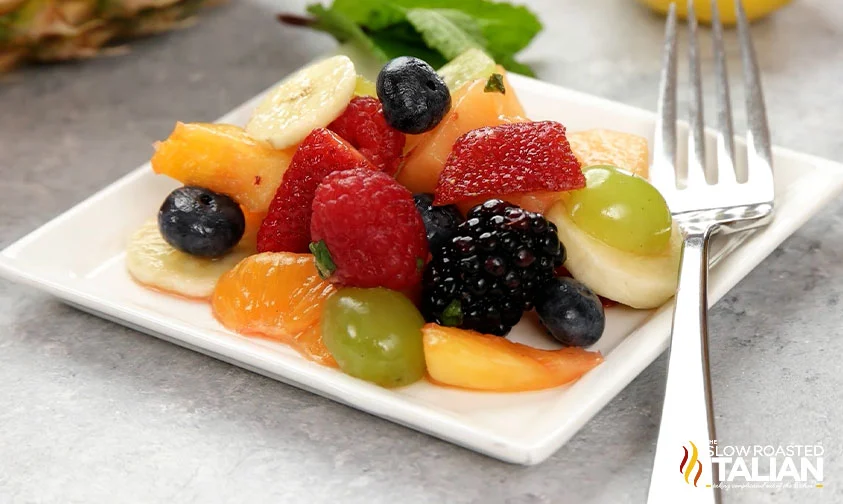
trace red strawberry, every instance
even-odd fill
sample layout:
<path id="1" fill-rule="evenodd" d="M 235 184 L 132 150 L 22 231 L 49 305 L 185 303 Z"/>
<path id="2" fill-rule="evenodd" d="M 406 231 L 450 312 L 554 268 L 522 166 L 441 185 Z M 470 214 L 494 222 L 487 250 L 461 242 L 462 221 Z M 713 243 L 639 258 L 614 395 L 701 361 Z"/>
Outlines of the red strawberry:
<path id="1" fill-rule="evenodd" d="M 375 98 L 367 96 L 360 96 L 352 99 L 343 113 L 327 127 L 335 132 L 357 149 L 380 170 L 394 176 L 397 172 L 400 164 L 406 139 L 405 134 L 387 125 L 383 115 L 381 102 Z"/>
<path id="2" fill-rule="evenodd" d="M 442 205 L 454 203 L 477 197 L 504 197 L 508 194 L 542 191 L 566 191 L 585 187 L 585 179 L 579 162 L 574 155 L 566 138 L 564 125 L 551 121 L 502 124 L 469 131 L 456 141 L 439 178 L 435 193 L 434 205 Z"/>
<path id="3" fill-rule="evenodd" d="M 608 308 L 613 307 L 619 304 L 619 303 L 613 300 L 600 296 L 598 296 L 600 300 L 602 305 L 604 308 Z"/>
<path id="4" fill-rule="evenodd" d="M 325 178 L 318 188 L 314 199 L 311 226 L 313 242 L 311 246 L 321 275 L 336 284 L 359 287 L 384 287 L 396 290 L 407 289 L 420 282 L 425 259 L 428 255 L 428 246 L 424 223 L 416 208 L 412 193 L 384 172 L 356 169 L 331 174 Z"/>
<path id="5" fill-rule="evenodd" d="M 324 177 L 333 172 L 355 168 L 363 168 L 375 170 L 374 166 L 360 153 L 334 133 L 324 128 L 319 128 L 312 131 L 298 147 L 271 203 L 268 212 L 259 229 L 257 236 L 257 251 L 262 252 L 284 252 L 307 253 L 310 240 L 311 206 L 316 189 Z"/>

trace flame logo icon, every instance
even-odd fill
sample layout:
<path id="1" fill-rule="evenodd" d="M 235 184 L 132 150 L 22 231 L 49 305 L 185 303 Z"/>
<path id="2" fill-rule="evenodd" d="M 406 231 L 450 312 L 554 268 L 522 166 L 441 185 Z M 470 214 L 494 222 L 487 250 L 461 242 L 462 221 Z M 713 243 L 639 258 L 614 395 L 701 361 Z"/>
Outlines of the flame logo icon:
<path id="1" fill-rule="evenodd" d="M 696 467 L 696 474 L 693 480 L 693 484 L 696 488 L 699 479 L 702 473 L 702 468 L 701 463 L 698 459 L 698 450 L 695 444 L 691 441 L 689 441 L 692 448 L 689 461 L 689 451 L 687 447 L 683 446 L 684 456 L 680 465 L 680 473 L 684 475 L 685 482 L 690 484 L 689 478 Z"/>

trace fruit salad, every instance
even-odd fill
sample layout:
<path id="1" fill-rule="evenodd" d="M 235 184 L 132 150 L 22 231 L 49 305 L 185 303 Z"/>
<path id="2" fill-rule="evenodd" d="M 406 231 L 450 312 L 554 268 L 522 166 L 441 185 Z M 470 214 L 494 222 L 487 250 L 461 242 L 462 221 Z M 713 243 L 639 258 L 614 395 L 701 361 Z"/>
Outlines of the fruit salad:
<path id="1" fill-rule="evenodd" d="M 572 382 L 602 362 L 601 353 L 592 349 L 602 336 L 611 304 L 646 310 L 663 304 L 675 291 L 681 238 L 663 198 L 648 182 L 648 148 L 645 138 L 613 130 L 568 131 L 561 121 L 530 121 L 503 69 L 483 52 L 473 48 L 437 70 L 418 58 L 401 56 L 386 63 L 374 83 L 358 75 L 352 60 L 340 55 L 314 63 L 289 77 L 262 100 L 245 127 L 221 124 L 177 124 L 170 137 L 156 144 L 151 169 L 184 184 L 165 198 L 156 214 L 129 239 L 126 264 L 133 279 L 151 289 L 207 302 L 220 325 L 245 337 L 262 337 L 285 343 L 310 360 L 383 387 L 399 387 L 424 379 L 436 385 L 491 392 L 519 392 L 557 387 Z M 517 324 L 538 324 L 556 350 L 534 348 L 506 339 Z"/>

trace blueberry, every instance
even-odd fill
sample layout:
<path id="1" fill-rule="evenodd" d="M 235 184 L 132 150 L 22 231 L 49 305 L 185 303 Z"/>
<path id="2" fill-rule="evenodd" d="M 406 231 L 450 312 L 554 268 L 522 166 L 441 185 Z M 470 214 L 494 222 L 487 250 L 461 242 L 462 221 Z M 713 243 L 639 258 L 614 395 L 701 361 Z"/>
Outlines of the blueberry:
<path id="1" fill-rule="evenodd" d="M 425 226 L 430 249 L 438 248 L 443 245 L 454 237 L 457 231 L 459 224 L 464 220 L 458 209 L 453 205 L 437 206 L 433 206 L 434 195 L 422 193 L 414 195 L 415 204 L 421 216 Z M 464 246 L 473 250 L 473 246 L 468 239 Z"/>
<path id="2" fill-rule="evenodd" d="M 567 346 L 589 347 L 597 342 L 602 335 L 605 325 L 605 316 L 602 304 L 598 296 L 582 283 L 572 278 L 566 277 L 557 277 L 545 284 L 537 296 L 536 307 L 540 320 L 555 339 Z"/>
<path id="3" fill-rule="evenodd" d="M 229 197 L 200 187 L 186 186 L 177 189 L 170 193 L 159 210 L 158 219 L 159 229 L 164 239 L 173 247 L 188 254 L 209 258 L 222 256 L 237 244 L 242 237 L 245 230 L 245 221 L 243 213 L 239 205 Z"/>
<path id="4" fill-rule="evenodd" d="M 376 90 L 383 107 L 383 113 L 387 123 L 394 128 L 405 133 L 418 134 L 434 128 L 442 119 L 452 105 L 450 93 L 444 81 L 429 64 L 417 58 L 406 56 L 402 56 L 389 61 L 381 70 L 377 78 Z"/>

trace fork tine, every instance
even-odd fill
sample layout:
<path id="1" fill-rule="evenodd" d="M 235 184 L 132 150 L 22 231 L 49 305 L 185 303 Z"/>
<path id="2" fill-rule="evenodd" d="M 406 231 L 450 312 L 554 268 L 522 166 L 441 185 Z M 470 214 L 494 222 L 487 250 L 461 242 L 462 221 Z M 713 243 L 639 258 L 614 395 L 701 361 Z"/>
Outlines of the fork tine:
<path id="1" fill-rule="evenodd" d="M 665 32 L 663 63 L 660 81 L 654 142 L 654 156 L 650 176 L 651 181 L 658 187 L 663 189 L 676 187 L 676 174 L 675 170 L 676 162 L 676 89 L 677 63 L 676 56 L 677 34 L 676 8 L 675 3 L 671 3 L 668 13 Z"/>
<path id="2" fill-rule="evenodd" d="M 689 73 L 690 97 L 688 109 L 690 130 L 688 138 L 688 168 L 685 174 L 687 187 L 705 182 L 708 178 L 706 172 L 704 124 L 702 87 L 697 36 L 697 22 L 694 9 L 694 0 L 687 0 L 688 10 L 687 18 L 689 30 Z"/>
<path id="3" fill-rule="evenodd" d="M 755 184 L 767 184 L 771 198 L 773 186 L 772 155 L 770 137 L 763 94 L 756 57 L 745 12 L 741 0 L 736 2 L 737 25 L 744 73 L 747 115 L 747 168 L 748 182 Z"/>
<path id="4" fill-rule="evenodd" d="M 723 38 L 723 29 L 720 19 L 717 0 L 711 0 L 712 18 L 712 34 L 714 53 L 717 111 L 717 152 L 718 182 L 733 182 L 737 180 L 745 181 L 747 178 L 737 175 L 734 154 L 734 135 L 728 77 Z"/>

